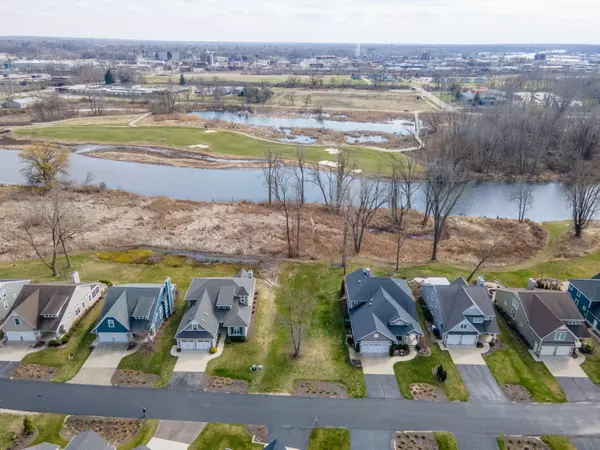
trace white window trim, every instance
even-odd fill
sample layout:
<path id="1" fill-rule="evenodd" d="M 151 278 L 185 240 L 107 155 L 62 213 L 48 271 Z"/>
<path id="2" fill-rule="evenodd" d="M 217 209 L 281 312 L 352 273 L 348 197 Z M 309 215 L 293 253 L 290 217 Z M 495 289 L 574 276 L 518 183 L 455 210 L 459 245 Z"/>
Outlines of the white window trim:
<path id="1" fill-rule="evenodd" d="M 512 306 L 515 310 L 515 311 L 519 309 L 519 302 L 515 299 L 513 297 L 512 302 Z"/>
<path id="2" fill-rule="evenodd" d="M 512 319 L 514 320 L 516 317 L 516 311 L 515 309 L 511 309 L 510 314 L 509 314 Z"/>
<path id="3" fill-rule="evenodd" d="M 578 290 L 576 295 L 579 299 L 580 296 L 580 293 Z"/>
<path id="4" fill-rule="evenodd" d="M 567 333 L 565 332 L 556 332 L 554 335 L 554 340 L 557 341 L 563 341 L 566 339 Z"/>
<path id="5" fill-rule="evenodd" d="M 20 326 L 21 325 L 20 318 L 16 317 L 14 319 L 14 323 L 16 326 Z"/>
<path id="6" fill-rule="evenodd" d="M 9 309 L 8 301 L 4 301 L 3 306 L 4 304 L 4 309 L 7 310 Z"/>
<path id="7" fill-rule="evenodd" d="M 473 317 L 473 323 L 482 323 L 484 322 L 484 318 L 482 317 Z"/>
<path id="8" fill-rule="evenodd" d="M 112 319 L 108 319 L 107 324 L 109 329 L 110 328 L 115 328 L 115 321 Z"/>

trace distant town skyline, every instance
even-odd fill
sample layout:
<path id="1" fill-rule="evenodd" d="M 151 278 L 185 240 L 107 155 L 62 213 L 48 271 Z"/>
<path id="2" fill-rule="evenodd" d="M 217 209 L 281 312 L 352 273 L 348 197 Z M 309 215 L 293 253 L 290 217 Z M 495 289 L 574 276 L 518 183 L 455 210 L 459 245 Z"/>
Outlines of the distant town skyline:
<path id="1" fill-rule="evenodd" d="M 596 0 L 573 0 L 566 5 L 562 0 L 436 0 L 300 0 L 293 2 L 273 0 L 174 0 L 167 2 L 156 0 L 72 0 L 2 0 L 0 8 L 2 23 L 1 35 L 16 35 L 154 40 L 194 41 L 281 42 L 349 42 L 422 44 L 565 43 L 598 44 L 600 40 L 596 23 L 600 7 Z"/>

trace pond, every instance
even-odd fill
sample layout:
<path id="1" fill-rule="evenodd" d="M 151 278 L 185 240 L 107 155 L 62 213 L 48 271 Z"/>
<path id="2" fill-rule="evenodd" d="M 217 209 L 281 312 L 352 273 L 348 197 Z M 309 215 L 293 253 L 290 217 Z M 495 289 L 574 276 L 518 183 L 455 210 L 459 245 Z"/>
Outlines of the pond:
<path id="1" fill-rule="evenodd" d="M 203 201 L 233 201 L 248 200 L 257 202 L 267 200 L 267 193 L 263 183 L 262 171 L 258 169 L 205 169 L 185 168 L 117 161 L 87 157 L 83 154 L 73 153 L 71 157 L 71 173 L 74 180 L 82 182 L 90 171 L 95 177 L 95 183 L 105 183 L 108 188 L 130 191 L 141 195 L 156 196 L 162 195 L 180 199 Z M 517 207 L 510 199 L 518 188 L 518 184 L 499 181 L 480 181 L 469 184 L 454 211 L 454 215 L 517 218 Z M 566 220 L 570 218 L 569 212 L 562 185 L 558 183 L 536 183 L 533 190 L 534 198 L 533 208 L 527 216 L 532 220 L 539 221 Z M 17 151 L 0 149 L 0 184 L 24 184 L 24 179 L 20 171 L 22 167 Z M 306 199 L 310 202 L 322 202 L 321 192 L 313 183 L 306 183 Z M 416 192 L 413 207 L 422 210 L 424 206 L 424 195 L 421 189 Z"/>
<path id="2" fill-rule="evenodd" d="M 414 122 L 402 119 L 381 123 L 326 120 L 320 121 L 314 117 L 288 118 L 272 117 L 252 115 L 239 115 L 235 113 L 212 111 L 200 111 L 189 113 L 207 120 L 214 120 L 246 125 L 253 126 L 263 126 L 277 128 L 323 128 L 340 132 L 355 132 L 359 131 L 382 132 L 399 135 L 408 135 L 413 134 L 415 129 Z"/>

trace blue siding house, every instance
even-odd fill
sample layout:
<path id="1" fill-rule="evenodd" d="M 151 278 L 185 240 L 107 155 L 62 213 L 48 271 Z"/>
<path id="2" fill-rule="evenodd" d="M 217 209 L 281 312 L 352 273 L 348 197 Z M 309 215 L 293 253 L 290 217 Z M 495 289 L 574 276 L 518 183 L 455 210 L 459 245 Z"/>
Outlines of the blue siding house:
<path id="1" fill-rule="evenodd" d="M 597 274 L 593 279 L 569 279 L 569 284 L 568 291 L 583 317 L 587 320 L 596 331 L 600 331 L 600 278 Z"/>
<path id="2" fill-rule="evenodd" d="M 100 315 L 93 332 L 97 334 L 100 343 L 126 343 L 134 340 L 152 340 L 165 319 L 174 313 L 174 288 L 168 276 L 164 284 L 128 284 L 110 287 L 107 292 Z"/>

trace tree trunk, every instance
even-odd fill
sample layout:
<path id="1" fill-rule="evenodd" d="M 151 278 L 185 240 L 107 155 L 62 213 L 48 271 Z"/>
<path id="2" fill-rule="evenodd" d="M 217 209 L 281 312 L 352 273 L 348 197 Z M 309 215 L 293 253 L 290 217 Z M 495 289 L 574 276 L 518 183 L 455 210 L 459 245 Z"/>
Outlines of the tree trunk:
<path id="1" fill-rule="evenodd" d="M 348 222 L 346 219 L 344 223 L 343 245 L 342 259 L 342 263 L 344 274 L 345 276 L 347 273 L 347 254 L 348 232 Z"/>
<path id="2" fill-rule="evenodd" d="M 65 242 L 63 241 L 65 240 L 61 241 L 63 252 L 65 256 L 67 263 L 67 267 L 70 268 L 72 267 L 72 262 L 71 264 L 70 258 L 66 249 Z"/>
<path id="3" fill-rule="evenodd" d="M 582 233 L 582 228 L 580 223 L 576 223 L 574 227 L 575 231 L 575 237 L 580 238 Z"/>
<path id="4" fill-rule="evenodd" d="M 397 239 L 396 258 L 396 265 L 395 270 L 398 271 L 399 269 L 400 248 L 401 244 L 400 235 L 398 235 Z"/>
<path id="5" fill-rule="evenodd" d="M 56 263 L 57 257 L 56 246 L 53 250 L 52 260 L 51 265 L 51 269 L 53 273 L 53 276 L 57 278 L 58 274 L 56 267 Z"/>

